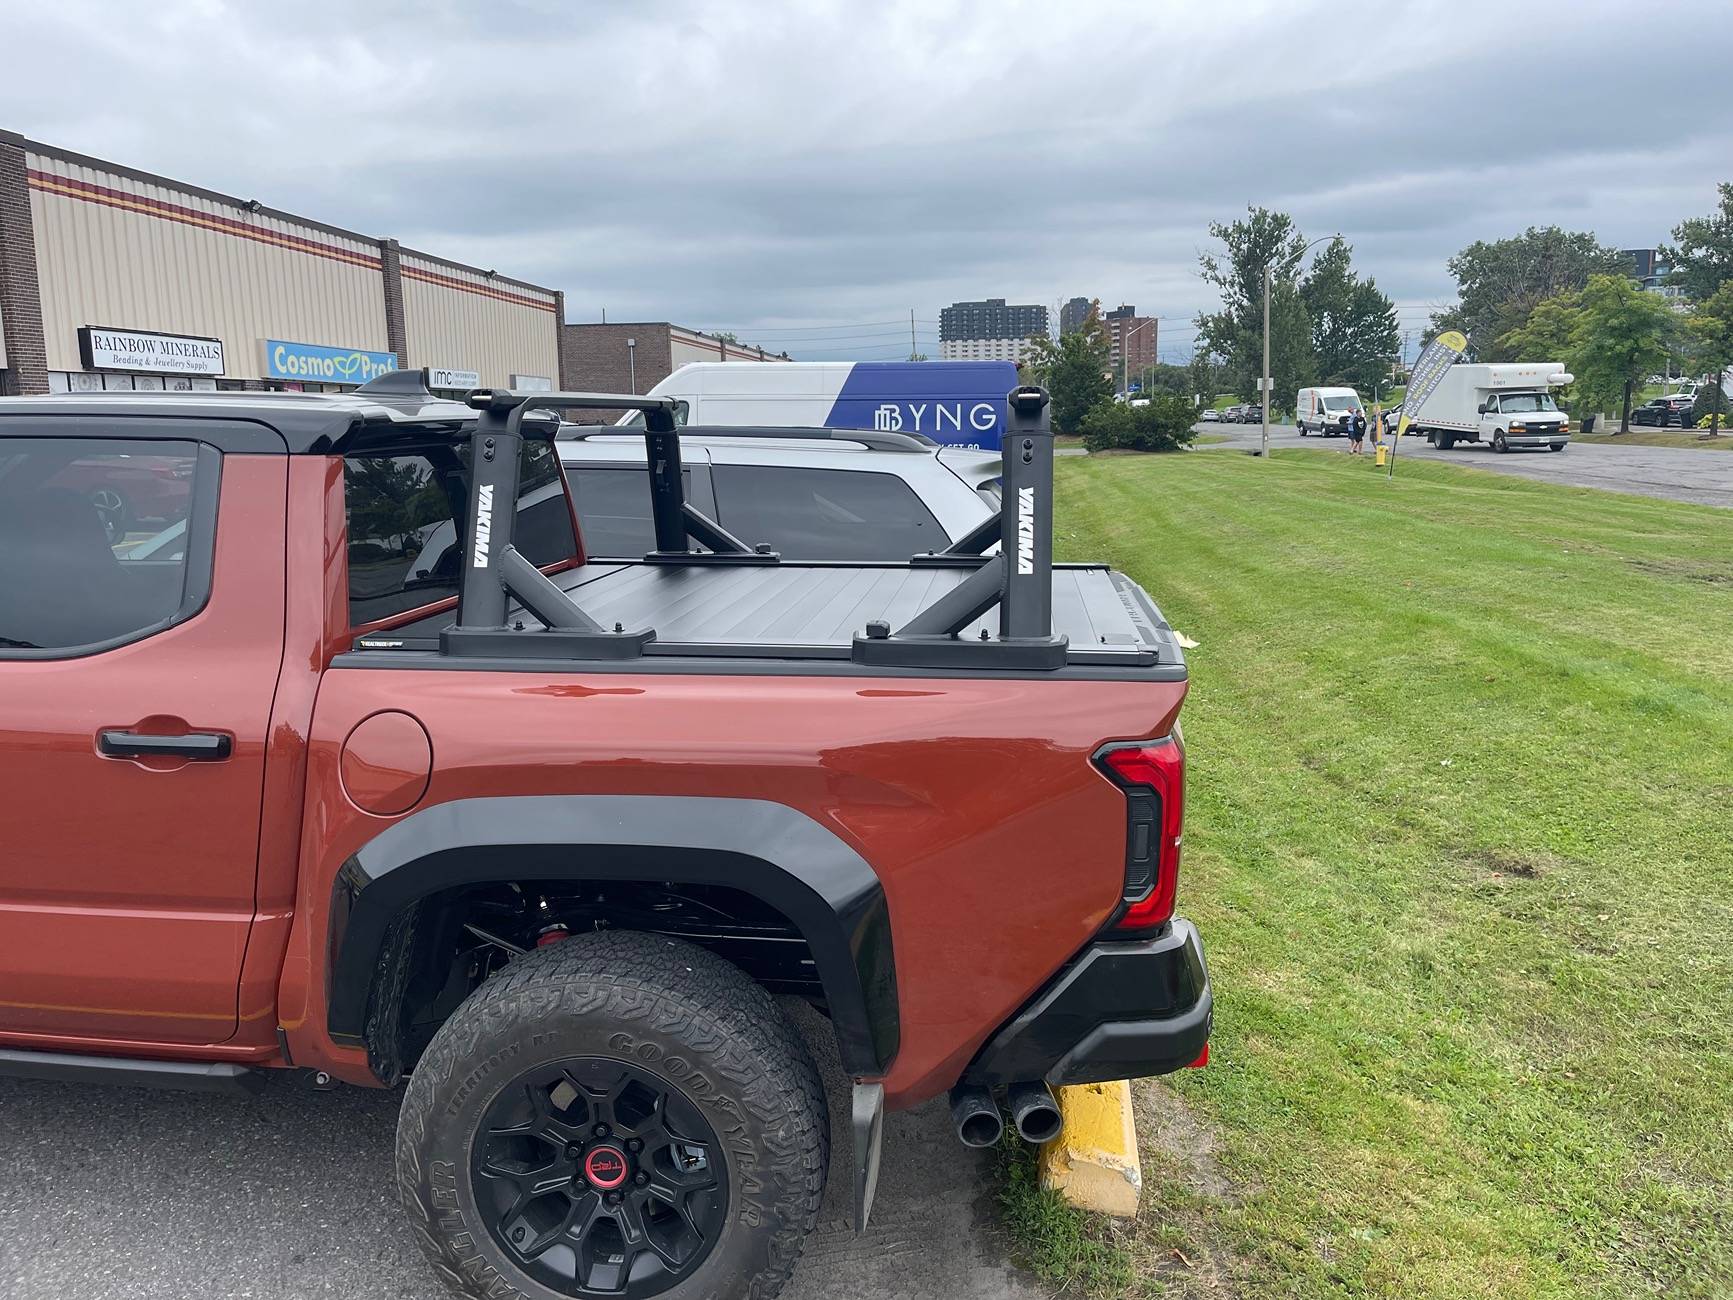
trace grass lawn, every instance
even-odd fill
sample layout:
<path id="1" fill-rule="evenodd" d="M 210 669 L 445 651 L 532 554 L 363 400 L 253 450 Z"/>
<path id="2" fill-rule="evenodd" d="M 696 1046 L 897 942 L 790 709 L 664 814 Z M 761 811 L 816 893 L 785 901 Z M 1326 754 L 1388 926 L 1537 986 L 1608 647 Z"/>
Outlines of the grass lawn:
<path id="1" fill-rule="evenodd" d="M 1666 430 L 1634 426 L 1629 434 L 1616 434 L 1598 431 L 1593 434 L 1572 433 L 1572 441 L 1595 444 L 1685 447 L 1694 449 L 1733 450 L 1733 431 L 1724 426 L 1719 437 L 1704 440 L 1698 435 L 1707 431 L 1670 429 Z"/>
<path id="2" fill-rule="evenodd" d="M 1088 1221 L 1030 1190 L 1026 1155 L 1009 1155 L 1003 1200 L 1027 1262 L 1099 1294 L 1430 1297 L 1733 1296 L 1733 512 L 1564 488 L 1411 459 L 1391 484 L 1367 462 L 1297 450 L 1263 461 L 1234 456 L 1129 457 L 1058 464 L 1060 556 L 1108 560 L 1140 581 L 1196 648 L 1184 721 L 1191 780 L 1180 901 L 1206 939 L 1218 1004 L 1210 1067 L 1139 1086 L 1140 1106 L 1196 1134 L 1146 1153 L 1145 1217 L 1131 1229 Z M 1186 1167 L 1200 1144 L 1210 1147 L 1208 1178 Z"/>

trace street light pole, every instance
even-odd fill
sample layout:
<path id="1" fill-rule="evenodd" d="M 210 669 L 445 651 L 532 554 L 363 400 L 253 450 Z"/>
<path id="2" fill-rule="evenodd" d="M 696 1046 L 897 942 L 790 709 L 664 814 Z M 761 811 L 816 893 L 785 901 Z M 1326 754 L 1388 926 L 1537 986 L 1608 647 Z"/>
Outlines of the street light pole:
<path id="1" fill-rule="evenodd" d="M 631 394 L 636 396 L 635 361 L 635 349 L 636 341 L 633 336 L 626 339 L 628 354 Z"/>
<path id="2" fill-rule="evenodd" d="M 1262 376 L 1260 382 L 1260 406 L 1262 425 L 1261 455 L 1267 458 L 1270 450 L 1269 413 L 1271 388 L 1270 311 L 1271 283 L 1271 266 L 1267 259 L 1263 269 L 1263 345 Z"/>

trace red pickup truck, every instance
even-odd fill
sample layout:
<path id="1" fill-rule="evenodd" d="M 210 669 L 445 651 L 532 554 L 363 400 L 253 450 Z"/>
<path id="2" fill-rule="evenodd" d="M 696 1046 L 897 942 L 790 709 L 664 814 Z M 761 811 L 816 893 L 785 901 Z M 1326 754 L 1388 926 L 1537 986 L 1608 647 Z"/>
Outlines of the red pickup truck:
<path id="1" fill-rule="evenodd" d="M 870 1212 L 883 1113 L 949 1093 L 960 1138 L 979 1146 L 999 1139 L 1004 1103 L 1029 1141 L 1057 1129 L 1051 1085 L 1162 1073 L 1204 1053 L 1213 1005 L 1197 932 L 1173 913 L 1183 811 L 1183 660 L 1172 633 L 1139 587 L 1102 566 L 1051 564 L 1052 442 L 1040 389 L 1013 392 L 1001 514 L 947 551 L 898 563 L 791 563 L 743 544 L 684 500 L 673 404 L 665 399 L 487 390 L 440 402 L 407 372 L 347 395 L 116 394 L 0 400 L 0 1072 L 43 1078 L 245 1089 L 272 1068 L 404 1092 L 396 1168 L 405 1204 L 440 1275 L 467 1296 L 774 1295 L 814 1223 L 830 1157 L 826 1091 L 776 997 L 801 997 L 825 1013 L 850 1082 L 856 1224 Z M 637 561 L 588 561 L 552 443 L 560 409 L 641 409 L 657 548 Z M 151 529 L 106 496 L 143 466 L 181 494 Z"/>

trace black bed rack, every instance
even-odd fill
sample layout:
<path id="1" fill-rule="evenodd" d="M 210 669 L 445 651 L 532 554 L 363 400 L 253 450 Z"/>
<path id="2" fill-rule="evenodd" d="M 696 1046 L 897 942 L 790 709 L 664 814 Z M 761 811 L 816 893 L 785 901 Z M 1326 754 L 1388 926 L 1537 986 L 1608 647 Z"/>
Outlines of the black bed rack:
<path id="1" fill-rule="evenodd" d="M 464 399 L 477 414 L 472 433 L 472 478 L 456 622 L 441 633 L 440 652 L 450 656 L 621 660 L 640 657 L 657 635 L 652 627 L 603 626 L 513 546 L 523 437 L 554 438 L 562 428 L 554 413 L 575 408 L 642 411 L 656 546 L 643 562 L 684 565 L 777 565 L 778 555 L 757 552 L 684 500 L 675 399 L 614 394 L 478 389 Z M 917 561 L 971 567 L 974 572 L 899 627 L 873 620 L 853 640 L 851 657 L 855 662 L 903 667 L 1058 668 L 1067 662 L 1068 641 L 1052 629 L 1052 515 L 1053 447 L 1047 392 L 1039 387 L 1018 387 L 1009 394 L 1010 417 L 1003 442 L 1003 492 L 995 526 L 977 529 L 946 552 Z M 964 640 L 959 634 L 997 604 L 1000 635 Z M 525 632 L 507 625 L 512 598 L 544 625 Z M 984 553 L 996 540 L 1002 543 L 997 554 Z"/>
<path id="2" fill-rule="evenodd" d="M 681 430 L 682 437 L 724 438 L 838 442 L 855 443 L 870 451 L 908 452 L 929 452 L 941 446 L 937 441 L 923 434 L 887 431 L 803 426 L 779 427 L 775 426 L 688 425 Z M 609 436 L 635 436 L 639 429 L 626 425 L 582 425 L 562 424 L 557 436 L 559 441 L 580 441 Z"/>

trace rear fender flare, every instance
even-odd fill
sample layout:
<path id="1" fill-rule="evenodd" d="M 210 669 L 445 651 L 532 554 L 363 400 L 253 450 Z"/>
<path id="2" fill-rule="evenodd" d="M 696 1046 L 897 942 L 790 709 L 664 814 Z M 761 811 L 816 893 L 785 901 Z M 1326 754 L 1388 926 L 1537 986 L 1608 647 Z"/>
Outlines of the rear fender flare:
<path id="1" fill-rule="evenodd" d="M 420 900 L 457 886 L 510 880 L 639 880 L 722 885 L 752 894 L 789 917 L 812 951 L 846 1071 L 854 1077 L 880 1077 L 887 1071 L 899 1045 L 900 1023 L 889 913 L 881 881 L 868 863 L 835 833 L 796 809 L 770 801 L 738 798 L 614 795 L 556 795 L 465 798 L 425 808 L 383 830 L 346 860 L 334 881 L 328 959 L 327 1031 L 334 1042 L 363 1045 L 370 1000 L 391 940 L 392 922 Z"/>

